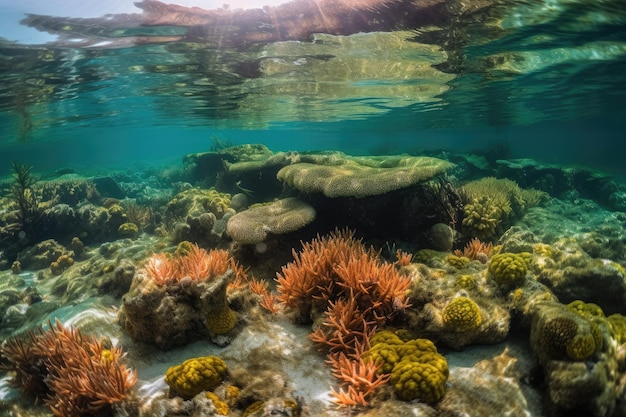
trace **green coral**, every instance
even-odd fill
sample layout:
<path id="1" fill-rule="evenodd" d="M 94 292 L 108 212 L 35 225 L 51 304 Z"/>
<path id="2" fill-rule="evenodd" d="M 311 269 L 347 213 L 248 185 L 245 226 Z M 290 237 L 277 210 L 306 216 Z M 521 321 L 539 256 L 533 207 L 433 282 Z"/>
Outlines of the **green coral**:
<path id="1" fill-rule="evenodd" d="M 192 398 L 203 391 L 212 391 L 222 382 L 227 373 L 227 365 L 223 360 L 215 356 L 207 356 L 205 357 L 191 358 L 178 365 L 168 368 L 165 374 L 165 381 L 170 387 L 174 391 L 182 397 L 188 399 Z"/>
<path id="2" fill-rule="evenodd" d="M 570 317 L 566 316 L 560 316 L 548 321 L 541 330 L 541 344 L 543 349 L 547 356 L 553 359 L 563 359 L 568 358 L 575 361 L 582 361 L 590 357 L 602 347 L 602 337 L 599 327 L 593 323 L 590 323 L 590 328 L 582 329 L 578 322 Z"/>
<path id="3" fill-rule="evenodd" d="M 446 260 L 449 264 L 458 269 L 462 269 L 466 268 L 469 264 L 470 263 L 470 259 L 466 257 L 462 256 L 452 255 L 453 254 L 446 256 Z"/>
<path id="4" fill-rule="evenodd" d="M 215 335 L 224 335 L 231 331 L 237 323 L 237 314 L 225 304 L 211 311 L 206 320 L 208 330 Z"/>
<path id="5" fill-rule="evenodd" d="M 586 303 L 581 300 L 577 300 L 570 302 L 567 306 L 568 308 L 585 318 L 591 317 L 604 318 L 606 317 L 601 307 L 596 304 L 592 303 Z"/>
<path id="6" fill-rule="evenodd" d="M 118 227 L 118 233 L 122 236 L 127 237 L 131 237 L 135 236 L 139 233 L 139 229 L 137 225 L 135 223 L 129 222 L 125 222 Z"/>
<path id="7" fill-rule="evenodd" d="M 482 318 L 480 309 L 474 301 L 466 297 L 458 297 L 448 304 L 443 311 L 442 316 L 444 324 L 447 327 L 459 331 L 464 331 L 473 330 L 479 328 L 482 322 Z"/>
<path id="8" fill-rule="evenodd" d="M 475 237 L 484 240 L 490 240 L 497 236 L 497 227 L 502 221 L 505 213 L 500 206 L 484 195 L 483 197 L 472 199 L 471 202 L 464 206 L 464 215 L 462 222 L 463 232 L 468 236 Z"/>
<path id="9" fill-rule="evenodd" d="M 504 253 L 493 256 L 489 264 L 488 269 L 491 278 L 500 286 L 506 289 L 522 285 L 528 270 L 528 265 L 526 261 L 526 257 L 520 254 L 508 253 Z"/>
<path id="10" fill-rule="evenodd" d="M 622 344 L 626 342 L 626 317 L 619 313 L 615 313 L 607 317 L 607 321 L 612 337 L 616 340 L 618 344 Z"/>
<path id="11" fill-rule="evenodd" d="M 411 401 L 417 399 L 428 404 L 433 404 L 439 401 L 445 395 L 445 386 L 447 378 L 434 366 L 429 363 L 414 362 L 409 360 L 403 360 L 395 366 L 390 376 L 390 380 L 395 392 L 399 398 L 405 401 Z"/>
<path id="12" fill-rule="evenodd" d="M 456 287 L 467 290 L 471 290 L 477 288 L 477 285 L 476 278 L 472 275 L 465 274 L 458 277 L 455 282 Z"/>
<path id="13" fill-rule="evenodd" d="M 179 217 L 184 217 L 188 215 L 199 215 L 203 213 L 210 212 L 214 214 L 218 220 L 222 218 L 226 211 L 230 207 L 231 201 L 231 194 L 219 192 L 213 188 L 209 189 L 204 189 L 192 188 L 183 191 L 174 196 L 167 204 L 167 211 L 173 215 Z"/>
<path id="14" fill-rule="evenodd" d="M 566 353 L 569 358 L 576 361 L 581 361 L 586 359 L 595 353 L 596 349 L 596 345 L 594 336 L 590 334 L 577 334 L 566 346 Z"/>
<path id="15" fill-rule="evenodd" d="M 403 400 L 410 401 L 418 398 L 422 401 L 431 404 L 435 403 L 441 399 L 445 393 L 445 385 L 450 372 L 445 357 L 439 354 L 433 342 L 427 339 L 417 338 L 405 342 L 397 335 L 398 331 L 380 330 L 370 340 L 372 347 L 362 355 L 366 362 L 373 362 L 380 367 L 379 373 L 390 374 L 390 378 L 397 396 Z"/>

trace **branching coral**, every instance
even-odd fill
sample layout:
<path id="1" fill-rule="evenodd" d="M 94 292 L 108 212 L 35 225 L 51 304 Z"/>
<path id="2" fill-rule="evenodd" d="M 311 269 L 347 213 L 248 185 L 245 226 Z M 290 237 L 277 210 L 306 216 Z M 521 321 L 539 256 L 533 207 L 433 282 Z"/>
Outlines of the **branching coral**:
<path id="1" fill-rule="evenodd" d="M 491 242 L 486 243 L 477 238 L 473 238 L 464 246 L 463 250 L 455 250 L 454 253 L 457 256 L 461 257 L 465 257 L 471 260 L 478 260 L 482 263 L 486 263 L 490 256 L 493 246 Z"/>
<path id="2" fill-rule="evenodd" d="M 13 383 L 23 388 L 26 393 L 45 400 L 55 415 L 62 417 L 101 416 L 113 416 L 112 406 L 127 399 L 130 391 L 136 382 L 136 374 L 120 362 L 122 355 L 121 349 L 114 347 L 105 347 L 102 341 L 90 336 L 83 335 L 78 329 L 64 327 L 58 320 L 54 326 L 49 322 L 50 329 L 31 332 L 26 339 L 15 339 L 8 342 L 1 348 L 0 352 L 15 372 Z"/>
<path id="3" fill-rule="evenodd" d="M 227 251 L 215 249 L 207 251 L 194 244 L 190 244 L 188 248 L 180 252 L 179 256 L 173 256 L 163 253 L 157 253 L 152 255 L 148 260 L 146 264 L 141 270 L 143 274 L 159 286 L 169 285 L 180 281 L 184 278 L 189 278 L 192 280 L 201 280 L 210 279 L 217 276 L 225 274 L 229 269 L 233 269 L 236 277 L 245 273 L 242 267 L 231 257 Z"/>

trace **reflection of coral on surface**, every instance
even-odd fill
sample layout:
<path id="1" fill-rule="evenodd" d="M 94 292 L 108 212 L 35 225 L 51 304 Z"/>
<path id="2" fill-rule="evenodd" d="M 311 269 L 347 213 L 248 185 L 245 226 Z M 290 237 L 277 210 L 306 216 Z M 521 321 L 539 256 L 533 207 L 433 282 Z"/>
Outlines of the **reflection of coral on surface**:
<path id="1" fill-rule="evenodd" d="M 98 416 L 113 416 L 112 406 L 127 399 L 130 390 L 136 382 L 136 373 L 119 362 L 122 355 L 121 349 L 114 347 L 106 348 L 101 340 L 81 334 L 78 329 L 64 327 L 58 320 L 54 326 L 49 322 L 50 329 L 29 333 L 27 339 L 12 339 L 0 349 L 0 353 L 9 363 L 8 367 L 15 372 L 13 383 L 23 389 L 26 394 L 45 399 L 55 415 L 63 417 Z"/>

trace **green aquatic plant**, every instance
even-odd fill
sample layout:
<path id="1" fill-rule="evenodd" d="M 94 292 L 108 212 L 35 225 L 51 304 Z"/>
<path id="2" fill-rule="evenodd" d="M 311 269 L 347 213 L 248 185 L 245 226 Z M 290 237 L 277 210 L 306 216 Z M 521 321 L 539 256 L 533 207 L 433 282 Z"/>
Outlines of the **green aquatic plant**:
<path id="1" fill-rule="evenodd" d="M 36 179 L 32 173 L 33 167 L 13 161 L 12 165 L 13 175 L 12 173 L 13 182 L 10 189 L 10 194 L 18 208 L 18 221 L 23 232 L 25 232 L 27 237 L 31 237 L 35 234 L 36 226 L 41 214 L 35 194 L 33 189 Z"/>

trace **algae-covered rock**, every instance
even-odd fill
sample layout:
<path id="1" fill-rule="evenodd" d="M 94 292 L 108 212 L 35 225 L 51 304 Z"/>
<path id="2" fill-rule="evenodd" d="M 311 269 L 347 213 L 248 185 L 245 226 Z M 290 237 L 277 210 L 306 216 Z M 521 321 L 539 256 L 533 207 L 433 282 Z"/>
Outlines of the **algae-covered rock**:
<path id="1" fill-rule="evenodd" d="M 436 158 L 400 155 L 386 156 L 356 157 L 338 154 L 315 161 L 311 159 L 283 167 L 277 174 L 279 180 L 305 193 L 321 193 L 330 198 L 341 197 L 363 197 L 384 194 L 391 191 L 408 187 L 430 179 L 444 172 L 454 165 L 450 162 Z"/>
<path id="2" fill-rule="evenodd" d="M 223 315 L 226 304 L 226 288 L 232 276 L 232 269 L 226 273 L 208 280 L 193 280 L 187 277 L 169 285 L 158 285 L 144 273 L 138 273 L 134 277 L 129 291 L 123 296 L 119 319 L 122 326 L 131 337 L 139 341 L 153 344 L 164 350 L 184 345 L 204 336 L 212 337 L 217 336 L 216 340 L 221 346 L 229 342 L 228 332 L 233 328 L 234 324 L 228 329 L 220 327 L 223 334 L 213 335 L 210 329 L 223 323 L 221 318 L 214 318 L 215 314 Z"/>

